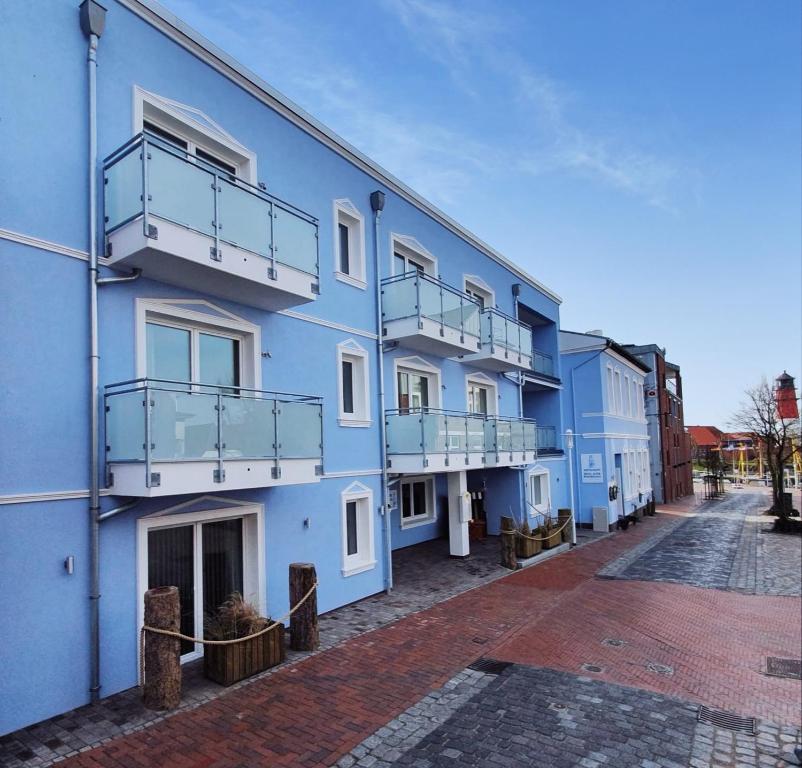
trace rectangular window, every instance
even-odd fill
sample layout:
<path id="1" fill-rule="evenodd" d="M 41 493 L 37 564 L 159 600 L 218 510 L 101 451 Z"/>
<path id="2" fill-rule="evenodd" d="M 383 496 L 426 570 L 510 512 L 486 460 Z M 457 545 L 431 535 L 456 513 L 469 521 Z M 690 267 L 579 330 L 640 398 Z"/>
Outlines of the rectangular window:
<path id="1" fill-rule="evenodd" d="M 350 275 L 350 262 L 349 239 L 349 227 L 341 221 L 338 225 L 339 235 L 339 262 L 340 270 L 343 274 Z"/>
<path id="2" fill-rule="evenodd" d="M 429 377 L 421 374 L 399 371 L 398 374 L 398 408 L 405 411 L 410 409 L 417 410 L 421 410 L 429 407 Z"/>
<path id="3" fill-rule="evenodd" d="M 614 389 L 613 368 L 608 366 L 607 369 L 607 408 L 608 412 L 613 413 L 615 409 L 614 404 Z"/>
<path id="4" fill-rule="evenodd" d="M 623 402 L 621 386 L 621 377 L 619 371 L 615 369 L 614 374 L 615 384 L 614 388 L 615 406 L 614 412 L 618 414 L 622 414 L 622 402 Z"/>
<path id="5" fill-rule="evenodd" d="M 489 413 L 488 408 L 488 389 L 477 384 L 469 383 L 468 388 L 468 398 L 469 412 L 474 413 L 487 415 Z"/>
<path id="6" fill-rule="evenodd" d="M 549 472 L 540 471 L 530 475 L 530 503 L 538 512 L 544 512 L 548 509 L 549 503 Z"/>
<path id="7" fill-rule="evenodd" d="M 343 414 L 354 414 L 354 398 L 353 375 L 353 362 L 346 360 L 342 360 L 342 404 Z"/>
<path id="8" fill-rule="evenodd" d="M 631 415 L 631 401 L 630 380 L 629 376 L 625 374 L 624 381 L 624 415 Z"/>
<path id="9" fill-rule="evenodd" d="M 434 518 L 433 481 L 430 477 L 425 479 L 405 480 L 401 482 L 401 511 L 402 527 L 405 521 L 410 523 Z"/>
<path id="10" fill-rule="evenodd" d="M 346 552 L 348 556 L 356 555 L 358 551 L 357 516 L 357 501 L 350 501 L 346 503 Z"/>
<path id="11" fill-rule="evenodd" d="M 402 274 L 407 272 L 416 271 L 422 274 L 426 272 L 425 266 L 421 262 L 397 252 L 394 255 L 396 266 L 396 274 Z"/>

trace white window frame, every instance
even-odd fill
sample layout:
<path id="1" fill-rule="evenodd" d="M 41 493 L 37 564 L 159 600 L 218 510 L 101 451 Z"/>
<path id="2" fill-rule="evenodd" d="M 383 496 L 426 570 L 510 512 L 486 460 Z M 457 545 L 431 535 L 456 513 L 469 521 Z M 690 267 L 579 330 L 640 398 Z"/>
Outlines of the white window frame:
<path id="1" fill-rule="evenodd" d="M 483 301 L 484 308 L 495 308 L 495 292 L 488 284 L 476 275 L 463 275 L 463 286 L 464 292 L 474 297 L 479 296 Z"/>
<path id="2" fill-rule="evenodd" d="M 334 272 L 336 279 L 349 285 L 363 290 L 367 289 L 366 276 L 365 233 L 364 217 L 354 204 L 349 200 L 344 198 L 333 200 L 333 234 Z M 340 224 L 346 225 L 349 233 L 349 266 L 351 271 L 347 273 L 342 272 L 340 268 L 340 245 L 339 228 Z"/>
<path id="3" fill-rule="evenodd" d="M 135 360 L 136 378 L 147 378 L 147 324 L 151 322 L 189 330 L 192 335 L 192 348 L 191 366 L 192 380 L 197 382 L 197 339 L 199 333 L 208 333 L 238 340 L 240 355 L 240 386 L 261 389 L 261 328 L 207 301 L 198 299 L 168 300 L 137 298 L 135 302 Z"/>
<path id="4" fill-rule="evenodd" d="M 629 374 L 624 374 L 623 385 L 625 396 L 624 400 L 623 415 L 631 417 L 632 415 L 632 403 L 631 382 Z"/>
<path id="5" fill-rule="evenodd" d="M 429 363 L 422 358 L 415 356 L 414 357 L 396 358 L 394 362 L 394 371 L 393 384 L 395 392 L 395 407 L 399 409 L 398 372 L 405 372 L 428 376 L 428 408 L 437 409 L 441 408 L 442 387 L 441 382 L 441 369 Z"/>
<path id="6" fill-rule="evenodd" d="M 268 615 L 266 601 L 267 591 L 266 586 L 264 542 L 264 507 L 260 504 L 254 504 L 208 496 L 186 502 L 137 520 L 137 626 L 142 626 L 144 622 L 143 596 L 147 590 L 148 574 L 148 532 L 153 529 L 191 525 L 196 526 L 193 536 L 194 546 L 194 559 L 197 564 L 201 546 L 198 524 L 227 519 L 243 518 L 243 598 L 256 605 L 263 617 Z M 203 582 L 201 568 L 195 568 L 195 631 L 203 627 Z M 207 500 L 216 504 L 224 500 L 229 506 L 219 509 L 182 513 L 182 508 L 193 507 Z M 181 664 L 203 657 L 203 645 L 195 644 L 195 650 L 181 656 Z"/>
<path id="7" fill-rule="evenodd" d="M 418 241 L 414 237 L 397 234 L 390 232 L 390 275 L 396 275 L 396 254 L 397 252 L 406 258 L 411 258 L 421 263 L 424 269 L 424 273 L 435 278 L 438 276 L 438 269 L 437 258 L 430 252 Z"/>
<path id="8" fill-rule="evenodd" d="M 614 370 L 614 385 L 615 413 L 619 415 L 623 414 L 622 385 L 621 372 L 616 368 Z"/>
<path id="9" fill-rule="evenodd" d="M 481 387 L 487 390 L 487 397 L 488 415 L 498 415 L 498 390 L 497 383 L 492 379 L 486 375 L 481 373 L 470 373 L 465 376 L 466 384 L 465 388 L 466 396 L 466 411 L 471 413 L 470 404 L 470 386 L 472 385 Z"/>
<path id="10" fill-rule="evenodd" d="M 376 567 L 374 533 L 373 494 L 371 489 L 356 481 L 341 493 L 342 576 L 349 577 L 372 569 Z M 357 506 L 357 541 L 358 549 L 356 553 L 348 556 L 347 549 L 347 502 L 355 502 Z M 365 542 L 365 546 L 360 549 L 359 542 Z"/>
<path id="11" fill-rule="evenodd" d="M 614 395 L 615 388 L 613 366 L 608 364 L 606 367 L 607 369 L 607 386 L 608 398 L 607 409 L 610 414 L 615 414 L 615 393 Z"/>
<path id="12" fill-rule="evenodd" d="M 535 515 L 531 511 L 533 509 L 538 513 L 545 515 L 550 513 L 551 506 L 550 487 L 550 472 L 547 468 L 536 466 L 528 472 L 526 491 L 530 506 L 530 515 Z M 534 502 L 535 497 L 533 483 L 536 478 L 540 486 L 542 503 L 537 506 Z"/>
<path id="13" fill-rule="evenodd" d="M 338 398 L 338 422 L 340 426 L 363 428 L 370 427 L 372 423 L 371 412 L 369 357 L 368 352 L 352 338 L 337 345 L 337 376 Z M 345 413 L 343 406 L 342 365 L 344 361 L 352 362 L 354 409 L 354 414 Z"/>
<path id="14" fill-rule="evenodd" d="M 234 166 L 237 171 L 236 176 L 253 185 L 258 183 L 256 154 L 238 141 L 207 115 L 194 107 L 188 106 L 147 91 L 135 85 L 133 89 L 133 135 L 142 132 L 146 120 L 187 141 L 189 154 L 194 154 L 194 148 L 198 147 Z"/>
<path id="15" fill-rule="evenodd" d="M 437 520 L 435 479 L 433 475 L 423 475 L 419 476 L 404 477 L 399 481 L 398 496 L 398 508 L 401 527 L 404 530 L 422 525 L 431 524 Z M 415 515 L 410 518 L 403 518 L 403 493 L 402 486 L 414 484 L 416 482 L 426 482 L 426 488 L 425 497 L 427 509 L 423 515 Z M 413 498 L 411 490 L 409 498 Z"/>

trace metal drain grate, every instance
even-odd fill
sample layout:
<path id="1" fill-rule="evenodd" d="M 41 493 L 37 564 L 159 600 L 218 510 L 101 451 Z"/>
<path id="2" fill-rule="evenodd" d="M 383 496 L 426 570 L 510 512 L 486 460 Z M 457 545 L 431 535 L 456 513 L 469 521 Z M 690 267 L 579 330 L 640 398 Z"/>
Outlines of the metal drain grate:
<path id="1" fill-rule="evenodd" d="M 791 659 L 775 657 L 767 657 L 766 674 L 768 675 L 793 679 L 802 679 L 802 660 L 798 659 Z"/>
<path id="2" fill-rule="evenodd" d="M 592 673 L 602 673 L 603 669 L 601 666 L 589 663 L 585 663 L 581 665 L 581 670 Z"/>
<path id="3" fill-rule="evenodd" d="M 611 638 L 606 638 L 602 640 L 602 644 L 606 646 L 613 647 L 622 647 L 626 645 L 626 643 L 623 639 Z"/>
<path id="4" fill-rule="evenodd" d="M 705 706 L 700 706 L 698 711 L 697 718 L 698 721 L 720 727 L 753 735 L 757 735 L 757 724 L 755 718 L 742 717 L 732 713 L 711 709 Z"/>
<path id="5" fill-rule="evenodd" d="M 671 666 L 658 663 L 654 662 L 649 662 L 646 666 L 648 670 L 665 676 L 672 676 L 674 673 L 674 668 Z"/>
<path id="6" fill-rule="evenodd" d="M 500 661 L 488 658 L 482 657 L 468 666 L 469 669 L 487 674 L 498 675 L 511 666 L 511 662 Z"/>

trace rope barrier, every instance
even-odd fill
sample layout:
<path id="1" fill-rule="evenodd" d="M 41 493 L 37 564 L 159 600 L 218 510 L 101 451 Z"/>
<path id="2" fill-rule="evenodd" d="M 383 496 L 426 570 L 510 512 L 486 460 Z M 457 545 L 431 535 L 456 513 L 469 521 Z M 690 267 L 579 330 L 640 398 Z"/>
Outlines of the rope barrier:
<path id="1" fill-rule="evenodd" d="M 229 645 L 244 642 L 260 636 L 274 629 L 288 619 L 303 605 L 316 589 L 318 585 L 316 581 L 298 603 L 294 606 L 283 616 L 259 631 L 243 637 L 226 640 L 212 640 L 190 636 L 169 630 L 142 625 L 140 633 L 139 685 L 143 687 L 145 680 L 145 640 L 146 632 L 171 637 L 189 642 L 207 645 Z"/>
<path id="2" fill-rule="evenodd" d="M 554 535 L 560 534 L 571 521 L 573 515 L 571 514 L 559 528 L 550 531 L 549 535 L 546 537 L 536 537 L 525 534 L 518 530 L 513 532 L 526 539 L 536 541 L 540 541 L 542 542 L 550 540 Z"/>

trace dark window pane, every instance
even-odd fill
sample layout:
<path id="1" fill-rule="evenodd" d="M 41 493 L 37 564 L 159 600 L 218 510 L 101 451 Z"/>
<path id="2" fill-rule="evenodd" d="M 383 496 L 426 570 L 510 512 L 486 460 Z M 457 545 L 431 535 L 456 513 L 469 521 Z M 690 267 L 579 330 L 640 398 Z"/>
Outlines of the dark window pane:
<path id="1" fill-rule="evenodd" d="M 162 128 L 152 123 L 145 121 L 143 125 L 144 130 L 159 137 L 164 140 L 185 150 L 187 149 L 188 145 L 186 141 Z"/>
<path id="2" fill-rule="evenodd" d="M 204 615 L 212 613 L 235 592 L 243 593 L 243 557 L 242 518 L 206 523 L 202 524 Z"/>
<path id="3" fill-rule="evenodd" d="M 343 412 L 349 414 L 354 414 L 353 373 L 353 362 L 343 360 L 342 363 L 342 378 Z"/>
<path id="4" fill-rule="evenodd" d="M 345 274 L 350 274 L 350 262 L 349 239 L 349 231 L 347 226 L 343 223 L 339 223 L 339 244 L 340 266 L 340 271 Z"/>
<path id="5" fill-rule="evenodd" d="M 201 383 L 222 386 L 238 386 L 240 382 L 239 369 L 239 342 L 234 339 L 213 335 L 200 333 L 199 338 L 199 379 Z"/>
<path id="6" fill-rule="evenodd" d="M 400 372 L 398 374 L 398 408 L 402 410 L 407 410 L 410 404 L 409 397 L 409 374 Z"/>
<path id="7" fill-rule="evenodd" d="M 352 555 L 356 554 L 358 550 L 357 527 L 357 501 L 352 501 L 346 503 L 346 522 L 347 544 L 347 554 Z"/>
<path id="8" fill-rule="evenodd" d="M 418 481 L 412 484 L 413 490 L 413 503 L 415 516 L 420 516 L 425 515 L 427 511 L 426 498 L 426 481 Z"/>
<path id="9" fill-rule="evenodd" d="M 147 323 L 147 375 L 151 378 L 183 382 L 189 382 L 191 378 L 190 351 L 190 334 L 188 330 L 152 323 Z"/>
<path id="10" fill-rule="evenodd" d="M 403 256 L 398 255 L 400 254 L 395 254 L 396 274 L 402 274 L 407 271 L 406 262 Z"/>
<path id="11" fill-rule="evenodd" d="M 401 488 L 402 498 L 402 518 L 408 518 L 412 516 L 410 484 L 402 484 Z"/>
<path id="12" fill-rule="evenodd" d="M 232 177 L 236 177 L 236 167 L 199 148 L 195 148 L 195 154 L 198 159 L 202 160 L 204 165 L 210 166 L 214 171 L 222 171 L 227 176 Z"/>
<path id="13" fill-rule="evenodd" d="M 194 601 L 194 560 L 193 525 L 170 528 L 153 529 L 148 532 L 148 589 L 173 585 L 179 589 L 180 613 L 180 630 L 184 635 L 195 636 Z M 191 653 L 194 649 L 194 644 L 187 641 L 181 641 L 181 654 Z"/>

